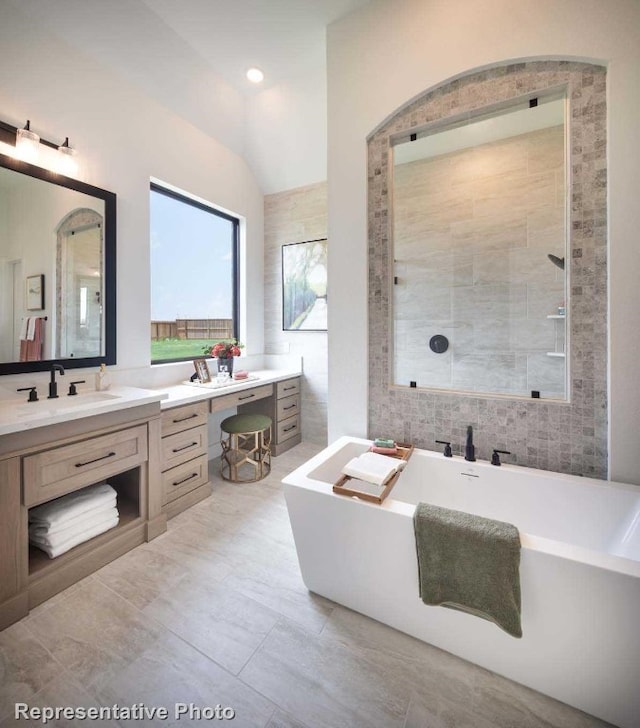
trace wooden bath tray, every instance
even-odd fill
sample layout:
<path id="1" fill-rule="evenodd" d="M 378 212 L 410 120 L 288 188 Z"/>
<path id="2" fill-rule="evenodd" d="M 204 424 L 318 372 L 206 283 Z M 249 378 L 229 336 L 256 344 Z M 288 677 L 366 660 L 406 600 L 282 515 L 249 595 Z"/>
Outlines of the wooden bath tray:
<path id="1" fill-rule="evenodd" d="M 381 504 L 387 497 L 395 485 L 402 471 L 399 471 L 388 480 L 384 485 L 380 486 L 353 478 L 347 475 L 341 475 L 332 488 L 334 493 L 354 497 L 377 504 Z M 397 444 L 398 454 L 388 456 L 402 460 L 408 461 L 414 451 L 414 446 L 409 444 Z"/>

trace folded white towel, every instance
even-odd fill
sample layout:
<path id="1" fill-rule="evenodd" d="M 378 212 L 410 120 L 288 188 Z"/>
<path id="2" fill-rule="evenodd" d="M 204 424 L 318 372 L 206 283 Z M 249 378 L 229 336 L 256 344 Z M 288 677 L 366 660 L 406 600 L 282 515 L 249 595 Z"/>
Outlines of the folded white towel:
<path id="1" fill-rule="evenodd" d="M 26 340 L 33 341 L 35 337 L 36 319 L 38 317 L 29 317 L 28 320 L 27 332 L 26 336 Z"/>
<path id="2" fill-rule="evenodd" d="M 30 524 L 28 531 L 30 539 L 39 540 L 54 545 L 58 541 L 63 541 L 75 535 L 91 528 L 97 524 L 118 516 L 118 511 L 116 507 L 116 499 L 114 498 L 110 505 L 88 511 L 66 522 L 62 525 L 51 526 L 35 523 Z"/>
<path id="3" fill-rule="evenodd" d="M 30 317 L 23 317 L 21 324 L 20 334 L 19 336 L 20 340 L 27 340 L 27 333 L 30 320 Z"/>
<path id="4" fill-rule="evenodd" d="M 69 521 L 81 514 L 111 502 L 116 492 L 108 483 L 99 483 L 79 490 L 29 510 L 29 522 L 41 524 L 39 525 L 57 526 Z"/>
<path id="5" fill-rule="evenodd" d="M 92 528 L 82 532 L 62 542 L 58 542 L 53 546 L 41 541 L 29 540 L 32 544 L 41 550 L 47 553 L 50 558 L 55 558 L 76 546 L 117 526 L 120 518 L 116 515 L 108 520 L 96 525 Z"/>
<path id="6" fill-rule="evenodd" d="M 379 485 L 383 485 L 397 472 L 401 470 L 406 465 L 406 461 L 368 451 L 357 457 L 350 460 L 342 469 L 343 474 L 362 480 Z"/>

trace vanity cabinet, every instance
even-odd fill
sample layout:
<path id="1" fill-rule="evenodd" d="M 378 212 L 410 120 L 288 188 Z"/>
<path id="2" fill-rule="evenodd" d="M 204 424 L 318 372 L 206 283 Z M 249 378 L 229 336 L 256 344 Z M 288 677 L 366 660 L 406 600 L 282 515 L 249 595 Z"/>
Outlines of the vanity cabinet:
<path id="1" fill-rule="evenodd" d="M 208 422 L 209 406 L 207 400 L 163 410 L 161 418 L 161 467 L 162 511 L 170 518 L 211 494 L 212 489 L 208 476 Z"/>
<path id="2" fill-rule="evenodd" d="M 138 545 L 166 530 L 166 516 L 161 512 L 159 500 L 150 489 L 150 461 L 156 457 L 160 438 L 160 411 L 158 403 L 154 403 L 0 436 L 0 630 L 24 616 L 29 610 Z M 53 559 L 28 543 L 28 509 L 85 487 L 105 480 L 116 490 L 119 521 L 116 527 L 81 544 Z"/>
<path id="3" fill-rule="evenodd" d="M 276 382 L 274 395 L 260 402 L 249 402 L 241 403 L 238 407 L 238 412 L 249 413 L 260 413 L 268 415 L 272 421 L 272 433 L 271 452 L 275 457 L 301 442 L 301 419 L 300 376 Z"/>

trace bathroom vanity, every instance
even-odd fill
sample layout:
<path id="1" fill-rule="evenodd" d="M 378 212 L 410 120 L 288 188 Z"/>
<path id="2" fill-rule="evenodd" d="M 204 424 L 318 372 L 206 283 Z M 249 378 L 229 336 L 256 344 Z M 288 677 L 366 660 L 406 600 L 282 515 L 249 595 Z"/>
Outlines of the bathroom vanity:
<path id="1" fill-rule="evenodd" d="M 212 493 L 208 475 L 208 414 L 236 407 L 240 411 L 259 411 L 273 418 L 272 446 L 275 455 L 300 442 L 299 372 L 264 370 L 248 382 L 235 382 L 225 389 L 209 390 L 183 385 L 156 390 L 116 387 L 106 392 L 87 391 L 76 396 L 27 403 L 26 398 L 0 401 L 0 630 L 23 617 L 32 608 L 145 541 L 149 541 L 166 531 L 166 521 Z M 28 528 L 29 509 L 85 487 L 105 480 L 116 490 L 119 524 L 114 528 L 52 559 L 29 543 Z"/>
<path id="2" fill-rule="evenodd" d="M 30 609 L 134 547 L 166 530 L 166 516 L 162 512 L 158 489 L 153 487 L 149 462 L 159 462 L 160 424 L 160 396 L 154 392 L 120 387 L 117 393 L 106 399 L 84 402 L 80 395 L 74 408 L 63 399 L 57 406 L 44 402 L 30 403 L 32 410 L 20 403 L 3 403 L 1 423 L 3 433 L 0 439 L 0 605 L 0 629 L 27 614 Z M 54 559 L 28 544 L 28 513 L 30 508 L 106 479 L 118 493 L 119 525 Z M 7 432 L 12 413 L 8 409 L 15 410 L 14 432 Z M 40 422 L 52 422 L 41 427 Z"/>

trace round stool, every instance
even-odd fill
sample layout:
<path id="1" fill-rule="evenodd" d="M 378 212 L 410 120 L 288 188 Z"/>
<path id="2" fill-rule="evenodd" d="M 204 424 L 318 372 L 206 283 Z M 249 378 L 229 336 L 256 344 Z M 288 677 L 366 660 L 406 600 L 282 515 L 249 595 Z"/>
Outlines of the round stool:
<path id="1" fill-rule="evenodd" d="M 237 414 L 224 419 L 220 426 L 222 432 L 229 436 L 225 440 L 221 434 L 222 455 L 221 460 L 221 474 L 224 479 L 234 482 L 255 482 L 265 477 L 270 472 L 271 458 L 270 444 L 271 440 L 271 418 L 261 414 Z"/>

